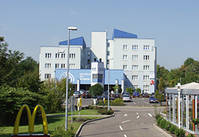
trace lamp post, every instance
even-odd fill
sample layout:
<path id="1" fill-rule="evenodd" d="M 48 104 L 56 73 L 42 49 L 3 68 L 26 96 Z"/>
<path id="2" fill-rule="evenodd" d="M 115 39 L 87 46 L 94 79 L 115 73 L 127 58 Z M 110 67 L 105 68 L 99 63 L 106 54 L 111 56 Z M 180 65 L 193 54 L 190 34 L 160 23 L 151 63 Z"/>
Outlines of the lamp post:
<path id="1" fill-rule="evenodd" d="M 110 58 L 109 61 L 108 74 L 108 112 L 110 109 L 110 97 L 109 99 L 110 91 L 110 87 L 109 89 L 110 81 L 110 60 L 113 60 L 113 58 Z"/>
<path id="2" fill-rule="evenodd" d="M 68 87 L 69 73 L 69 62 L 70 48 L 70 31 L 76 31 L 77 29 L 77 27 L 68 27 L 68 46 L 67 61 L 67 70 L 66 85 L 66 94 L 65 109 L 65 130 L 69 129 L 68 128 Z"/>
<path id="3" fill-rule="evenodd" d="M 108 68 L 108 112 L 110 109 L 110 105 L 109 92 L 110 88 L 109 90 L 110 77 L 110 68 Z"/>

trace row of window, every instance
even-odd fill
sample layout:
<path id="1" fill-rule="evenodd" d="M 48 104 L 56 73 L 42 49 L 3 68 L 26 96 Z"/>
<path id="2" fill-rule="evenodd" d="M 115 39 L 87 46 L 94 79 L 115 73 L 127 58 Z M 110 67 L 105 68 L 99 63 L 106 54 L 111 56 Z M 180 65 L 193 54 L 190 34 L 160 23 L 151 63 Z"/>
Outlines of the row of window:
<path id="1" fill-rule="evenodd" d="M 149 90 L 149 85 L 143 85 L 143 90 L 144 92 L 148 92 Z M 138 85 L 133 85 L 134 89 L 137 89 L 138 87 Z"/>
<path id="2" fill-rule="evenodd" d="M 132 70 L 138 70 L 138 65 L 132 65 Z M 143 70 L 149 70 L 149 65 L 143 65 Z M 123 68 L 124 70 L 127 69 L 127 65 L 123 65 Z"/>
<path id="3" fill-rule="evenodd" d="M 56 53 L 55 56 L 55 58 L 66 58 L 66 54 L 64 53 Z M 51 53 L 45 53 L 45 58 L 51 58 L 52 57 Z M 70 53 L 69 56 L 69 58 L 74 59 L 75 57 L 75 53 Z"/>
<path id="4" fill-rule="evenodd" d="M 149 55 L 143 55 L 143 60 L 148 61 L 149 59 Z M 132 60 L 138 60 L 138 55 L 132 55 Z M 129 57 L 127 55 L 123 55 L 123 59 L 125 60 Z"/>
<path id="5" fill-rule="evenodd" d="M 134 81 L 138 80 L 138 75 L 132 75 L 132 80 Z M 150 79 L 149 75 L 143 75 L 143 80 L 149 80 Z"/>
<path id="6" fill-rule="evenodd" d="M 143 50 L 149 50 L 150 49 L 150 45 L 144 45 L 143 48 Z M 138 45 L 132 45 L 132 50 L 138 50 Z M 128 50 L 128 45 L 127 44 L 123 44 L 123 50 Z"/>
<path id="7" fill-rule="evenodd" d="M 56 63 L 55 65 L 55 69 L 58 68 L 66 68 L 66 64 L 60 64 Z M 51 68 L 51 63 L 45 63 L 45 68 Z M 74 68 L 75 66 L 75 64 L 70 64 L 70 67 Z"/>

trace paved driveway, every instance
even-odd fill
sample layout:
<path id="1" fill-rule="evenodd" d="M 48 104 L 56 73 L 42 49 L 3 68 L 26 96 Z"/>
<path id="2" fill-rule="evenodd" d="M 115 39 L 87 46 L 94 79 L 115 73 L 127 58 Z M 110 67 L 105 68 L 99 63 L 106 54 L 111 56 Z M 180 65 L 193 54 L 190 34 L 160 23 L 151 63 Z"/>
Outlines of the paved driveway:
<path id="1" fill-rule="evenodd" d="M 90 123 L 83 127 L 82 131 L 80 135 L 82 137 L 166 137 L 166 135 L 159 131 L 153 124 L 155 123 L 154 112 L 154 108 L 152 107 L 148 107 L 128 106 L 123 106 L 121 107 L 112 107 L 115 111 L 115 117 L 110 118 L 93 122 Z"/>

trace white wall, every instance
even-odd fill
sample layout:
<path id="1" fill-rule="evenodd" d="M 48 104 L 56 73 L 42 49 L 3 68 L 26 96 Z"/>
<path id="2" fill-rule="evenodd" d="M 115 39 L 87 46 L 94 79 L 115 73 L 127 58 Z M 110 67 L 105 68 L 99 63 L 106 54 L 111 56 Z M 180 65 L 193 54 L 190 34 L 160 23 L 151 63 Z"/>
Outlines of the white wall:
<path id="1" fill-rule="evenodd" d="M 154 86 L 151 87 L 150 83 L 151 79 L 154 79 L 155 77 L 155 41 L 151 39 L 144 39 L 126 38 L 114 38 L 113 40 L 109 40 L 110 48 L 110 56 L 109 55 L 108 59 L 110 58 L 110 69 L 123 69 L 123 65 L 127 65 L 127 69 L 124 69 L 125 74 L 132 84 L 133 85 L 137 85 L 141 90 L 145 90 L 143 88 L 144 85 L 148 85 L 149 92 L 154 92 Z M 144 55 L 149 55 L 149 60 L 146 61 L 142 59 Z M 138 65 L 138 69 L 136 70 L 132 70 L 132 65 Z M 143 66 L 145 65 L 149 65 L 149 70 L 143 70 Z M 132 80 L 132 75 L 138 75 L 138 79 L 136 80 Z M 132 45 L 138 45 L 138 49 L 137 50 L 133 50 L 132 47 Z M 132 55 L 138 55 L 138 59 L 137 60 L 133 60 L 132 57 Z M 145 75 L 149 75 L 149 79 L 147 80 L 143 80 L 143 76 Z M 149 45 L 149 49 L 148 50 L 144 50 L 144 45 Z M 123 45 L 127 45 L 127 49 L 123 49 Z M 123 56 L 127 56 L 126 60 L 125 58 L 124 60 Z"/>
<path id="2" fill-rule="evenodd" d="M 66 46 L 53 46 L 55 47 L 47 46 L 42 46 L 44 47 L 40 47 L 40 57 L 39 66 L 40 78 L 42 81 L 45 80 L 45 74 L 51 74 L 51 78 L 55 78 L 55 64 L 59 64 L 59 68 L 61 68 L 61 64 L 65 64 L 65 68 L 67 68 L 67 55 L 68 47 Z M 75 57 L 69 59 L 70 69 L 79 69 L 83 68 L 80 66 L 84 66 L 81 61 L 82 50 L 83 50 L 82 46 L 74 45 L 73 44 L 70 48 L 70 53 L 71 53 L 75 54 Z M 46 58 L 45 55 L 45 53 L 51 53 L 51 57 L 50 58 Z M 45 64 L 47 63 L 49 63 L 52 65 L 48 68 L 45 68 Z M 59 58 L 56 58 L 55 55 L 56 53 L 60 53 Z M 65 53 L 65 57 L 61 58 L 61 53 Z"/>
<path id="3" fill-rule="evenodd" d="M 97 58 L 98 61 L 101 57 L 102 61 L 102 63 L 103 61 L 105 65 L 107 60 L 107 36 L 106 32 L 92 32 L 91 35 L 91 49 L 93 53 Z M 92 58 L 92 61 L 94 61 L 94 55 Z M 106 64 L 105 66 L 106 69 Z"/>

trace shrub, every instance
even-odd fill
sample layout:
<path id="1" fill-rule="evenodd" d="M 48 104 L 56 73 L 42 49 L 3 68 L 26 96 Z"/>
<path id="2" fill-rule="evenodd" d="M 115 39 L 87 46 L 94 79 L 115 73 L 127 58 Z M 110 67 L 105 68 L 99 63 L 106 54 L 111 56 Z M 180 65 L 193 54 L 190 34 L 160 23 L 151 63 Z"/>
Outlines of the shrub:
<path id="1" fill-rule="evenodd" d="M 169 127 L 169 131 L 173 134 L 174 134 L 177 127 L 171 124 L 170 129 Z"/>
<path id="2" fill-rule="evenodd" d="M 159 118 L 161 118 L 161 115 L 159 114 L 158 113 L 155 117 L 157 121 Z"/>
<path id="3" fill-rule="evenodd" d="M 189 136 L 185 136 L 188 137 L 194 137 L 194 135 L 192 134 L 187 135 Z"/>
<path id="4" fill-rule="evenodd" d="M 170 127 L 171 127 L 171 123 L 167 121 L 165 125 L 165 128 L 168 132 Z"/>
<path id="5" fill-rule="evenodd" d="M 114 113 L 114 111 L 110 109 L 109 111 L 106 109 L 99 109 L 98 112 L 103 115 L 110 115 Z"/>
<path id="6" fill-rule="evenodd" d="M 163 118 L 160 122 L 160 126 L 161 128 L 165 128 L 166 122 L 165 118 L 164 120 Z"/>
<path id="7" fill-rule="evenodd" d="M 114 99 L 116 100 L 111 101 L 111 105 L 114 106 L 123 106 L 124 104 L 123 100 L 119 98 Z"/>
<path id="8" fill-rule="evenodd" d="M 178 137 L 185 137 L 185 131 L 182 129 L 176 128 L 175 131 L 175 135 Z"/>
<path id="9" fill-rule="evenodd" d="M 157 125 L 160 126 L 160 124 L 163 118 L 161 117 L 160 116 L 157 120 Z"/>
<path id="10" fill-rule="evenodd" d="M 74 134 L 74 129 L 71 125 L 70 129 L 69 129 L 66 131 L 65 132 L 64 126 L 65 125 L 57 127 L 53 133 L 52 134 L 51 133 L 52 137 L 74 137 L 75 133 Z"/>

